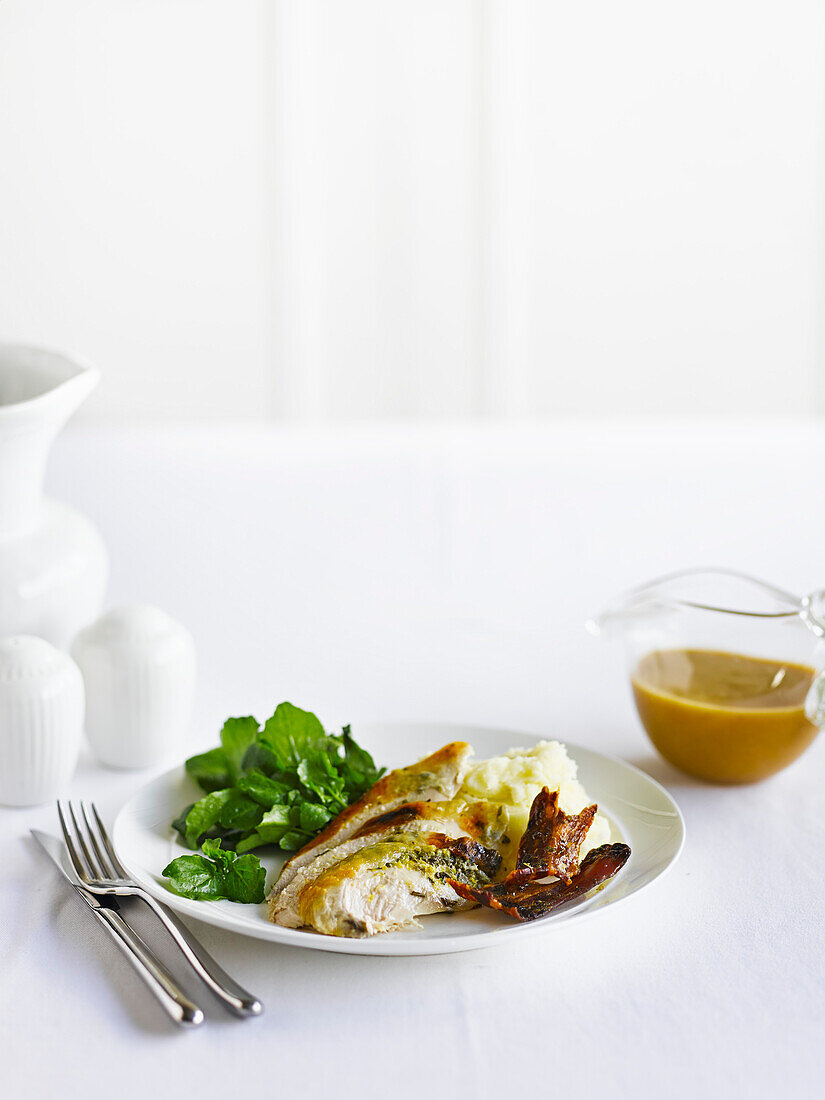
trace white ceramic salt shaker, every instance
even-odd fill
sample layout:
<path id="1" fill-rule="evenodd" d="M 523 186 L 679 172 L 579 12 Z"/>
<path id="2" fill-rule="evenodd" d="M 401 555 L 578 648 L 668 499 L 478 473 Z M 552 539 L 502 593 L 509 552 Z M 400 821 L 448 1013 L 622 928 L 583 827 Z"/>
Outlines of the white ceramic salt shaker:
<path id="1" fill-rule="evenodd" d="M 111 610 L 78 633 L 70 650 L 82 673 L 86 690 L 86 733 L 91 746 L 103 763 L 118 768 L 144 768 L 173 757 L 185 744 L 195 681 L 195 652 L 192 637 L 183 626 L 157 608 L 147 605 L 130 605 Z"/>
<path id="2" fill-rule="evenodd" d="M 84 708 L 84 687 L 80 671 L 74 661 L 65 653 L 38 637 L 20 635 L 0 639 L 0 803 L 12 806 L 36 805 L 55 798 L 72 776 L 77 762 L 83 728 Z"/>

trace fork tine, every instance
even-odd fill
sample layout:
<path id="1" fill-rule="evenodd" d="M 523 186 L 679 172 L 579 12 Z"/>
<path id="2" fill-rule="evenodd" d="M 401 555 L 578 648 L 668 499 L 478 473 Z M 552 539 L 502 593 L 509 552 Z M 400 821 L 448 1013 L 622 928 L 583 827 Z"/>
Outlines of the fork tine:
<path id="1" fill-rule="evenodd" d="M 89 873 L 84 865 L 70 830 L 60 801 L 58 799 L 57 807 L 60 823 L 70 860 L 78 877 L 86 882 L 89 878 Z"/>
<path id="2" fill-rule="evenodd" d="M 69 801 L 68 805 L 70 816 L 84 855 L 91 871 L 92 879 L 99 878 L 100 874 L 93 859 L 85 838 L 84 833 L 79 823 L 73 803 Z"/>
<path id="3" fill-rule="evenodd" d="M 101 849 L 96 833 L 96 830 L 91 820 L 86 802 L 83 799 L 80 804 L 83 816 L 86 826 L 101 872 L 104 877 L 111 878 L 115 877 L 115 873 L 112 868 L 106 856 Z"/>
<path id="4" fill-rule="evenodd" d="M 107 852 L 118 875 L 123 878 L 128 878 L 129 876 L 127 872 L 120 862 L 106 829 L 99 815 L 94 803 L 91 803 L 91 809 L 97 824 L 99 832 Z"/>

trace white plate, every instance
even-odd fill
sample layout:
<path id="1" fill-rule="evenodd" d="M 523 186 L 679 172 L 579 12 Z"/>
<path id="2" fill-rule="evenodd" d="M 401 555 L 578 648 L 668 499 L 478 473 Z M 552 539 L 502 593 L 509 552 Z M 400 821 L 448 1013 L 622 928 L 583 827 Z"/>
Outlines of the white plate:
<path id="1" fill-rule="evenodd" d="M 385 934 L 363 939 L 347 939 L 279 927 L 266 919 L 266 905 L 242 905 L 225 901 L 195 901 L 174 895 L 164 887 L 161 872 L 170 860 L 188 851 L 177 843 L 170 823 L 185 806 L 202 794 L 180 766 L 148 783 L 123 807 L 114 825 L 114 842 L 121 859 L 135 879 L 153 895 L 180 913 L 236 932 L 280 943 L 335 952 L 372 955 L 423 955 L 478 949 L 549 931 L 561 923 L 584 918 L 613 905 L 651 884 L 675 862 L 684 842 L 684 820 L 670 793 L 647 775 L 623 761 L 569 743 L 569 753 L 579 764 L 579 779 L 612 825 L 611 840 L 629 843 L 633 853 L 624 868 L 599 891 L 533 922 L 521 924 L 504 915 L 487 909 L 423 917 L 421 930 Z M 510 748 L 536 742 L 536 737 L 519 733 L 475 727 L 397 724 L 356 727 L 355 737 L 382 764 L 395 767 L 411 763 L 448 742 L 461 739 L 473 745 L 477 760 L 498 755 Z M 284 858 L 265 854 L 261 859 L 267 870 L 267 888 L 273 881 Z"/>

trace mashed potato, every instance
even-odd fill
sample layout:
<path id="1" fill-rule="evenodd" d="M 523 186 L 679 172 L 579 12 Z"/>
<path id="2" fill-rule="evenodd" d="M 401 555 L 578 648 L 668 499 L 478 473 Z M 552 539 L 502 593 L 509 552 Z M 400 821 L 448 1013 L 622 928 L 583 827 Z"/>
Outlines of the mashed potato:
<path id="1" fill-rule="evenodd" d="M 469 771 L 458 794 L 469 801 L 481 799 L 504 805 L 508 816 L 508 831 L 516 842 L 520 839 L 528 823 L 529 811 L 533 800 L 543 786 L 559 791 L 559 807 L 568 814 L 577 813 L 593 802 L 577 779 L 577 764 L 568 754 L 565 746 L 558 741 L 543 741 L 530 748 L 514 748 L 500 756 L 479 763 Z M 610 825 L 606 818 L 597 813 L 581 848 L 581 856 L 610 840 Z"/>

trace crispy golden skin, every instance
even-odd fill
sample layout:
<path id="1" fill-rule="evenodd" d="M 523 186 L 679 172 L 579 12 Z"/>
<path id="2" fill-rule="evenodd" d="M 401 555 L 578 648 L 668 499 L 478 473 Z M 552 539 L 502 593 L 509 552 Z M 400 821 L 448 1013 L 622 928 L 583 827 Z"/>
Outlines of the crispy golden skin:
<path id="1" fill-rule="evenodd" d="M 492 803 L 481 801 L 467 803 L 460 798 L 447 801 L 409 802 L 387 812 L 381 813 L 370 819 L 353 834 L 355 838 L 397 830 L 402 831 L 411 827 L 419 828 L 428 820 L 443 820 L 448 818 L 470 836 L 489 845 L 501 844 L 504 831 L 501 808 Z"/>

